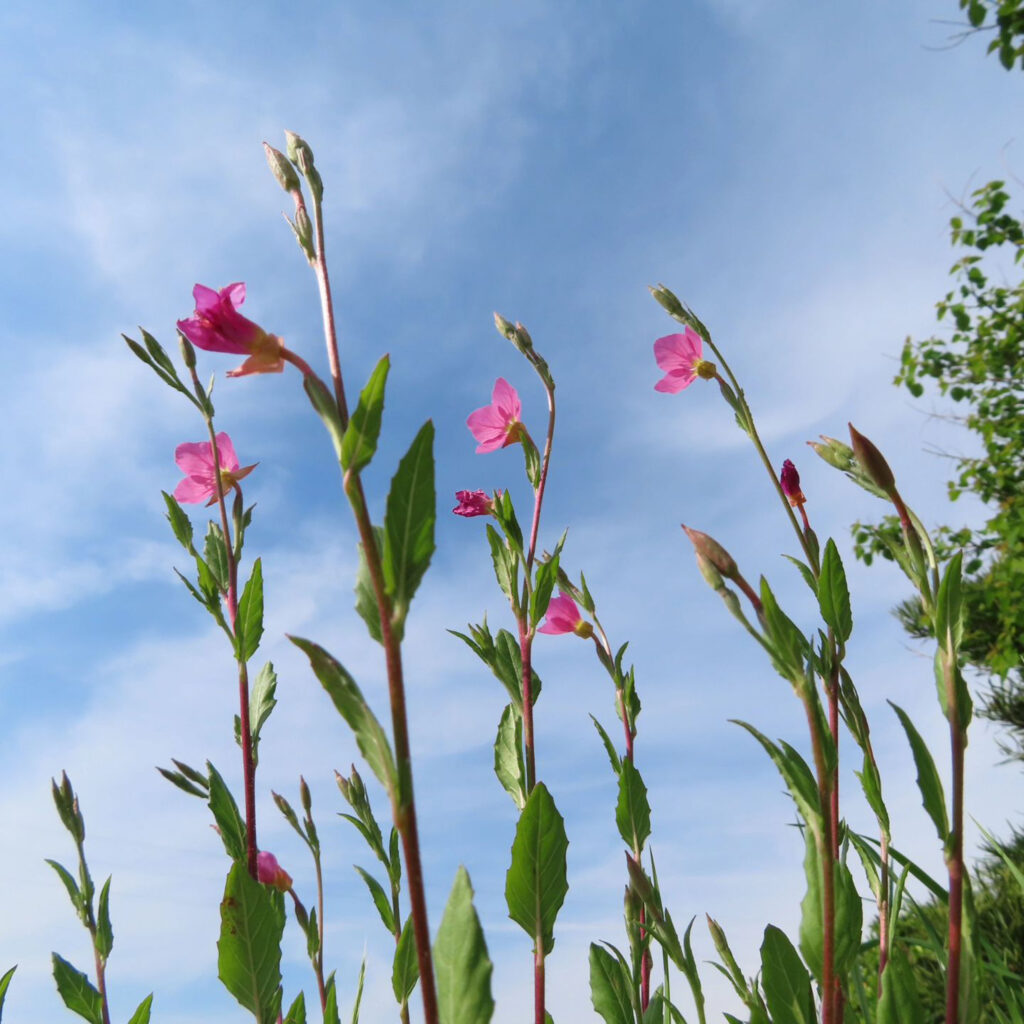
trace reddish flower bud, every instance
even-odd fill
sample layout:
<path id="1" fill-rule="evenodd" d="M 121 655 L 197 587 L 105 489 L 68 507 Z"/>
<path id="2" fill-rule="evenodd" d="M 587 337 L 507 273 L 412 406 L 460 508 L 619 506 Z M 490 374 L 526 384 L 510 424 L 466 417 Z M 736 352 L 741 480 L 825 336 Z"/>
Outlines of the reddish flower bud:
<path id="1" fill-rule="evenodd" d="M 739 576 L 738 568 L 734 559 L 720 544 L 707 534 L 690 528 L 682 524 L 683 529 L 693 545 L 698 556 L 698 562 L 703 557 L 724 577 L 735 581 Z"/>
<path id="2" fill-rule="evenodd" d="M 292 878 L 280 865 L 273 854 L 265 851 L 260 851 L 257 856 L 257 876 L 259 881 L 264 884 L 273 886 L 282 892 L 288 892 L 292 886 Z"/>
<path id="3" fill-rule="evenodd" d="M 782 491 L 788 499 L 792 507 L 799 507 L 805 503 L 806 499 L 801 490 L 799 473 L 792 461 L 787 459 L 783 463 L 780 479 Z"/>
<path id="4" fill-rule="evenodd" d="M 462 490 L 456 492 L 458 505 L 452 510 L 454 514 L 466 517 L 473 517 L 493 514 L 494 499 L 481 490 L 474 491 Z"/>
<path id="5" fill-rule="evenodd" d="M 894 474 L 878 448 L 867 438 L 856 430 L 852 424 L 848 424 L 852 448 L 857 461 L 868 477 L 873 483 L 891 497 L 896 493 L 896 488 Z"/>

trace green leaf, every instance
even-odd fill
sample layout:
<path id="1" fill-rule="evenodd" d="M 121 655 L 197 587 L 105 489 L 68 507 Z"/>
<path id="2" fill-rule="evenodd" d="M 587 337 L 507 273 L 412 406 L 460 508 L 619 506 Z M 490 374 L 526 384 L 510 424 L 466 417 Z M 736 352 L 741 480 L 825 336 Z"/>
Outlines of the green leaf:
<path id="1" fill-rule="evenodd" d="M 383 560 L 386 589 L 392 600 L 392 619 L 399 629 L 404 621 L 414 594 L 430 562 L 434 549 L 434 527 L 436 516 L 436 500 L 434 484 L 434 461 L 432 452 L 434 429 L 431 421 L 427 421 L 416 436 L 392 480 L 386 506 Z"/>
<path id="2" fill-rule="evenodd" d="M 531 625 L 536 626 L 545 615 L 558 574 L 559 558 L 556 553 L 551 559 L 537 564 L 535 571 L 535 582 L 530 601 L 530 617 Z"/>
<path id="3" fill-rule="evenodd" d="M 612 956 L 607 950 L 595 943 L 591 943 L 589 956 L 591 1001 L 595 1010 L 607 1024 L 636 1024 L 632 998 L 632 981 L 630 974 L 621 961 Z"/>
<path id="4" fill-rule="evenodd" d="M 361 753 L 375 775 L 390 794 L 394 794 L 397 778 L 394 760 L 386 734 L 369 707 L 356 683 L 339 662 L 316 643 L 289 635 L 290 640 L 306 654 L 316 675 L 342 717 L 352 729 Z"/>
<path id="5" fill-rule="evenodd" d="M 2 1014 L 3 1006 L 7 992 L 16 970 L 17 964 L 6 972 L 0 979 L 0 1019 L 2 1019 Z"/>
<path id="6" fill-rule="evenodd" d="M 762 981 L 768 1008 L 773 1024 L 815 1024 L 816 1016 L 810 978 L 794 947 L 784 933 L 773 925 L 766 927 L 761 947 Z"/>
<path id="7" fill-rule="evenodd" d="M 323 1024 L 340 1024 L 337 1002 L 337 992 L 334 972 L 332 972 L 325 985 L 326 998 L 323 1013 Z M 359 981 L 359 994 L 361 997 L 363 976 L 365 971 L 365 959 L 363 959 Z M 353 1012 L 353 1021 L 357 1021 L 358 1009 L 358 997 Z"/>
<path id="8" fill-rule="evenodd" d="M 358 549 L 359 561 L 355 586 L 356 602 L 356 610 L 365 623 L 372 639 L 382 644 L 382 637 L 379 608 L 363 546 L 360 542 Z M 384 542 L 384 531 L 382 527 L 374 526 L 373 533 L 378 555 L 382 557 Z"/>
<path id="9" fill-rule="evenodd" d="M 620 771 L 621 761 L 617 752 L 607 732 L 596 718 L 591 713 L 590 717 L 601 738 L 613 769 L 617 776 Z"/>
<path id="10" fill-rule="evenodd" d="M 66 889 L 77 914 L 84 919 L 84 902 L 76 880 L 64 866 L 54 860 L 46 859 L 46 863 L 53 868 L 60 878 Z"/>
<path id="11" fill-rule="evenodd" d="M 102 998 L 87 976 L 57 954 L 52 952 L 53 974 L 58 991 L 66 1007 L 94 1024 L 102 1024 Z"/>
<path id="12" fill-rule="evenodd" d="M 167 517 L 176 538 L 185 550 L 191 554 L 193 550 L 193 528 L 189 517 L 174 498 L 165 492 L 161 492 L 167 507 Z"/>
<path id="13" fill-rule="evenodd" d="M 447 1024 L 486 1024 L 492 1017 L 494 1006 L 491 990 L 492 963 L 489 958 L 483 932 L 472 902 L 473 892 L 468 874 L 464 867 L 459 867 L 433 948 L 433 955 L 437 981 L 437 992 L 440 1017 Z"/>
<path id="14" fill-rule="evenodd" d="M 264 609 L 261 559 L 257 558 L 254 564 L 252 573 L 244 588 L 238 607 L 235 625 L 237 644 L 237 652 L 240 659 L 247 662 L 255 653 L 258 648 L 263 632 L 263 617 Z"/>
<path id="15" fill-rule="evenodd" d="M 500 588 L 508 599 L 514 605 L 518 600 L 516 570 L 517 562 L 515 554 L 511 551 L 496 529 L 489 522 L 486 527 L 486 534 L 490 550 L 495 576 Z"/>
<path id="16" fill-rule="evenodd" d="M 341 459 L 343 450 L 344 432 L 335 397 L 317 377 L 310 375 L 303 375 L 303 385 L 312 406 L 324 425 L 331 439 L 336 456 Z"/>
<path id="17" fill-rule="evenodd" d="M 620 767 L 618 797 L 616 809 L 616 822 L 621 837 L 630 849 L 638 853 L 642 848 L 651 831 L 650 818 L 650 810 L 646 787 L 639 772 L 629 758 L 622 760 Z"/>
<path id="18" fill-rule="evenodd" d="M 876 1024 L 918 1024 L 925 1017 L 917 994 L 913 971 L 903 956 L 898 952 L 887 961 L 882 975 L 881 992 L 878 1002 Z"/>
<path id="19" fill-rule="evenodd" d="M 554 923 L 568 888 L 566 873 L 566 853 L 568 842 L 564 828 L 564 821 L 544 784 L 538 783 L 529 797 L 518 823 L 512 849 L 512 861 L 506 876 L 505 897 L 511 919 L 520 925 L 535 942 L 540 941 L 542 955 L 546 956 L 554 946 L 553 929 Z"/>
<path id="20" fill-rule="evenodd" d="M 375 878 L 359 866 L 355 866 L 355 870 L 359 873 L 366 884 L 379 915 L 386 929 L 392 936 L 395 932 L 396 927 L 390 901 L 382 886 Z"/>
<path id="21" fill-rule="evenodd" d="M 129 1019 L 128 1024 L 149 1024 L 153 999 L 153 994 L 151 993 L 139 1004 L 131 1018 Z"/>
<path id="22" fill-rule="evenodd" d="M 817 785 L 806 763 L 793 751 L 786 753 L 755 728 L 747 723 L 737 720 L 729 720 L 747 730 L 762 745 L 777 767 L 802 817 L 815 832 L 819 833 L 823 822 Z"/>
<path id="23" fill-rule="evenodd" d="M 923 805 L 935 825 L 940 841 L 946 843 L 949 832 L 949 827 L 943 787 L 932 757 L 925 743 L 908 716 L 899 706 L 889 701 L 899 718 L 909 741 L 917 770 L 917 784 L 922 797 Z"/>
<path id="24" fill-rule="evenodd" d="M 963 637 L 962 565 L 962 552 L 957 552 L 947 566 L 940 583 L 936 600 L 934 629 L 936 639 L 941 646 L 955 658 Z"/>
<path id="25" fill-rule="evenodd" d="M 366 971 L 366 960 L 364 955 L 360 968 L 360 972 L 357 981 L 357 989 L 355 998 L 353 1004 L 351 1019 L 351 1024 L 358 1024 L 359 1014 L 364 987 Z M 333 1021 L 328 1021 L 325 1013 L 325 1024 L 339 1024 L 337 1011 L 335 1007 Z"/>
<path id="26" fill-rule="evenodd" d="M 278 891 L 251 878 L 244 863 L 234 863 L 228 874 L 221 909 L 221 931 L 218 943 L 218 977 L 241 1005 L 253 1013 L 257 1024 L 275 1024 L 281 1005 L 280 945 L 285 921 L 283 898 Z"/>
<path id="27" fill-rule="evenodd" d="M 852 616 L 849 591 L 845 573 L 837 548 L 832 538 L 829 538 L 824 549 L 817 592 L 822 618 L 832 628 L 840 642 L 845 644 L 852 632 Z"/>
<path id="28" fill-rule="evenodd" d="M 792 563 L 800 572 L 805 582 L 813 593 L 817 596 L 818 584 L 809 567 L 801 560 L 788 555 L 783 554 L 783 557 Z"/>
<path id="29" fill-rule="evenodd" d="M 251 688 L 249 703 L 250 732 L 252 741 L 253 764 L 258 764 L 258 747 L 262 728 L 276 706 L 276 694 L 277 676 L 272 663 L 267 661 L 260 670 Z M 235 737 L 240 741 L 240 735 Z"/>
<path id="30" fill-rule="evenodd" d="M 376 451 L 381 425 L 386 381 L 390 366 L 389 355 L 384 355 L 378 362 L 360 395 L 357 407 L 350 420 L 341 445 L 341 465 L 347 472 L 357 473 L 368 465 Z"/>
<path id="31" fill-rule="evenodd" d="M 219 525 L 210 520 L 204 542 L 203 559 L 217 590 L 222 594 L 227 592 L 229 582 L 228 561 L 223 532 Z"/>
<path id="32" fill-rule="evenodd" d="M 805 854 L 804 865 L 807 884 L 807 892 L 801 905 L 802 915 L 800 927 L 800 951 L 816 979 L 821 982 L 823 967 L 823 885 L 824 881 L 818 839 L 805 829 Z M 848 868 L 842 861 L 836 861 L 833 865 L 834 921 L 834 968 L 836 976 L 844 976 L 851 961 L 859 951 L 862 928 L 862 904 Z"/>
<path id="33" fill-rule="evenodd" d="M 418 958 L 412 926 L 411 914 L 403 927 L 394 955 L 392 974 L 392 987 L 396 999 L 400 1004 L 407 1002 L 419 978 Z"/>
<path id="34" fill-rule="evenodd" d="M 108 876 L 100 892 L 98 904 L 96 944 L 96 948 L 104 964 L 113 948 L 113 934 L 109 909 L 109 892 L 112 878 Z"/>
<path id="35" fill-rule="evenodd" d="M 306 1024 L 307 1020 L 304 993 L 300 991 L 289 1008 L 284 1018 L 283 1024 Z"/>
<path id="36" fill-rule="evenodd" d="M 765 627 L 774 650 L 773 665 L 782 676 L 794 684 L 803 681 L 804 671 L 804 660 L 808 652 L 807 640 L 795 624 L 780 608 L 766 580 L 762 576 L 761 583 L 761 596 Z"/>
<path id="37" fill-rule="evenodd" d="M 208 804 L 217 824 L 219 833 L 227 854 L 235 861 L 244 861 L 247 855 L 246 832 L 245 824 L 235 801 L 222 777 L 210 762 L 206 762 L 209 775 L 209 797 Z"/>
<path id="38" fill-rule="evenodd" d="M 494 768 L 496 776 L 521 811 L 526 805 L 526 780 L 523 747 L 523 726 L 521 714 L 512 703 L 505 707 L 500 721 L 494 746 Z"/>

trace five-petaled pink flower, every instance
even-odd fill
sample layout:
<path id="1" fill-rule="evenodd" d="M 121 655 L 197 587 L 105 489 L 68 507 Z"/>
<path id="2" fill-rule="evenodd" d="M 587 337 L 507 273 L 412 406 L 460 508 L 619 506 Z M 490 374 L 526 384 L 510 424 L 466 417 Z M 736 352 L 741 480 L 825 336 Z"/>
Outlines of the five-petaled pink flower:
<path id="1" fill-rule="evenodd" d="M 237 282 L 217 291 L 197 283 L 194 288 L 195 311 L 191 317 L 177 322 L 177 327 L 193 345 L 204 350 L 249 355 L 240 367 L 228 373 L 229 378 L 256 373 L 282 372 L 284 365 L 282 340 L 241 315 L 238 310 L 245 300 L 245 283 Z"/>
<path id="2" fill-rule="evenodd" d="M 224 431 L 216 435 L 217 453 L 220 466 L 220 487 L 217 479 L 211 442 L 183 443 L 175 448 L 175 462 L 185 475 L 173 492 L 173 497 L 180 503 L 197 503 L 205 501 L 210 505 L 217 501 L 219 494 L 226 493 L 255 468 L 255 464 L 241 468 L 231 439 Z"/>
<path id="3" fill-rule="evenodd" d="M 688 387 L 699 376 L 706 374 L 713 377 L 715 373 L 714 365 L 702 359 L 703 342 L 699 334 L 687 325 L 684 333 L 670 335 L 657 339 L 654 344 L 654 353 L 659 368 L 665 371 L 665 376 L 655 384 L 655 390 L 664 393 L 676 393 Z"/>
<path id="4" fill-rule="evenodd" d="M 466 517 L 473 517 L 493 514 L 494 499 L 481 490 L 472 491 L 462 490 L 456 492 L 458 505 L 452 510 L 454 514 Z"/>
<path id="5" fill-rule="evenodd" d="M 521 405 L 517 392 L 503 377 L 496 380 L 492 395 L 491 404 L 476 410 L 467 417 L 467 425 L 478 442 L 476 453 L 490 452 L 520 441 L 522 426 L 520 421 Z"/>
<path id="6" fill-rule="evenodd" d="M 800 507 L 807 501 L 801 489 L 800 478 L 795 466 L 792 461 L 787 459 L 783 463 L 780 478 L 780 484 L 783 492 L 788 499 L 792 507 Z"/>
<path id="7" fill-rule="evenodd" d="M 593 635 L 593 628 L 591 624 L 583 620 L 581 613 L 574 600 L 564 591 L 560 591 L 560 595 L 551 599 L 548 606 L 545 621 L 539 628 L 538 632 L 549 634 L 562 634 L 572 632 L 582 637 L 587 638 Z"/>
<path id="8" fill-rule="evenodd" d="M 274 855 L 264 850 L 257 853 L 257 872 L 258 880 L 264 884 L 273 886 L 283 892 L 289 891 L 293 883 L 291 876 L 282 868 Z"/>

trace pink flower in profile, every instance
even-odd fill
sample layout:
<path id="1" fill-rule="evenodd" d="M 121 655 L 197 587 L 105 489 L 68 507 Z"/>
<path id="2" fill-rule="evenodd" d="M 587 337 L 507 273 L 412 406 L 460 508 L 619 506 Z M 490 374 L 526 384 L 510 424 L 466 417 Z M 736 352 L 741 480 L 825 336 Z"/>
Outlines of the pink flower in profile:
<path id="1" fill-rule="evenodd" d="M 211 442 L 183 443 L 175 448 L 175 462 L 185 475 L 173 492 L 173 497 L 180 503 L 197 503 L 205 501 L 211 506 L 221 493 L 226 493 L 255 468 L 255 464 L 241 468 L 231 439 L 224 431 L 216 435 L 217 453 L 220 466 L 220 487 L 217 479 Z"/>
<path id="2" fill-rule="evenodd" d="M 257 876 L 259 881 L 264 884 L 273 886 L 283 892 L 289 891 L 293 883 L 291 876 L 282 868 L 274 855 L 264 850 L 257 853 Z"/>
<path id="3" fill-rule="evenodd" d="M 571 632 L 585 638 L 593 635 L 593 628 L 590 623 L 584 621 L 575 601 L 564 591 L 560 591 L 560 595 L 551 599 L 548 606 L 544 623 L 539 628 L 537 632 L 556 635 Z"/>
<path id="4" fill-rule="evenodd" d="M 801 490 L 799 473 L 792 461 L 787 459 L 783 463 L 780 478 L 780 484 L 783 492 L 793 507 L 801 506 L 807 501 Z"/>
<path id="5" fill-rule="evenodd" d="M 282 340 L 241 315 L 237 310 L 244 302 L 246 291 L 244 283 L 238 282 L 217 291 L 197 283 L 194 288 L 195 311 L 191 317 L 177 322 L 177 327 L 193 345 L 204 350 L 248 355 L 241 367 L 228 373 L 229 378 L 256 373 L 283 372 Z"/>
<path id="6" fill-rule="evenodd" d="M 654 353 L 659 368 L 665 371 L 665 376 L 655 384 L 655 390 L 664 393 L 677 393 L 690 385 L 698 376 L 710 371 L 708 375 L 713 377 L 715 372 L 713 365 L 702 360 L 702 340 L 699 334 L 687 325 L 684 333 L 670 335 L 657 339 L 654 344 Z"/>
<path id="7" fill-rule="evenodd" d="M 456 492 L 458 505 L 452 510 L 454 514 L 466 517 L 473 517 L 487 515 L 492 515 L 494 499 L 481 490 L 474 491 L 462 490 Z"/>
<path id="8" fill-rule="evenodd" d="M 476 410 L 467 418 L 467 425 L 478 442 L 476 453 L 491 452 L 519 441 L 522 426 L 520 422 L 521 406 L 517 392 L 503 377 L 496 380 L 492 395 L 491 404 Z"/>

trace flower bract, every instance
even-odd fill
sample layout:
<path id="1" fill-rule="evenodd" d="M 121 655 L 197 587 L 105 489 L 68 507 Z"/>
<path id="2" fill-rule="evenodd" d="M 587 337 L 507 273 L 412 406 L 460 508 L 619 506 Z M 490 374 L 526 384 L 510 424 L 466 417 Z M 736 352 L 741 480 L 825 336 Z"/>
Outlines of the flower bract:
<path id="1" fill-rule="evenodd" d="M 197 503 L 205 501 L 209 505 L 213 504 L 221 493 L 226 493 L 255 468 L 255 464 L 245 467 L 240 466 L 232 441 L 226 432 L 216 434 L 217 456 L 220 466 L 220 481 L 218 481 L 211 442 L 185 443 L 178 445 L 175 451 L 175 462 L 185 475 L 173 492 L 173 497 L 180 503 Z"/>
<path id="2" fill-rule="evenodd" d="M 520 424 L 521 405 L 517 391 L 504 378 L 499 378 L 494 385 L 491 404 L 476 410 L 467 417 L 467 425 L 478 443 L 476 453 L 484 453 L 494 451 L 520 440 Z"/>
<path id="3" fill-rule="evenodd" d="M 248 356 L 241 366 L 227 374 L 232 377 L 258 373 L 283 372 L 282 341 L 239 313 L 237 308 L 244 303 L 246 291 L 244 283 L 236 282 L 218 291 L 197 283 L 194 288 L 195 311 L 191 317 L 177 322 L 177 327 L 195 347 L 210 351 L 243 354 Z"/>

